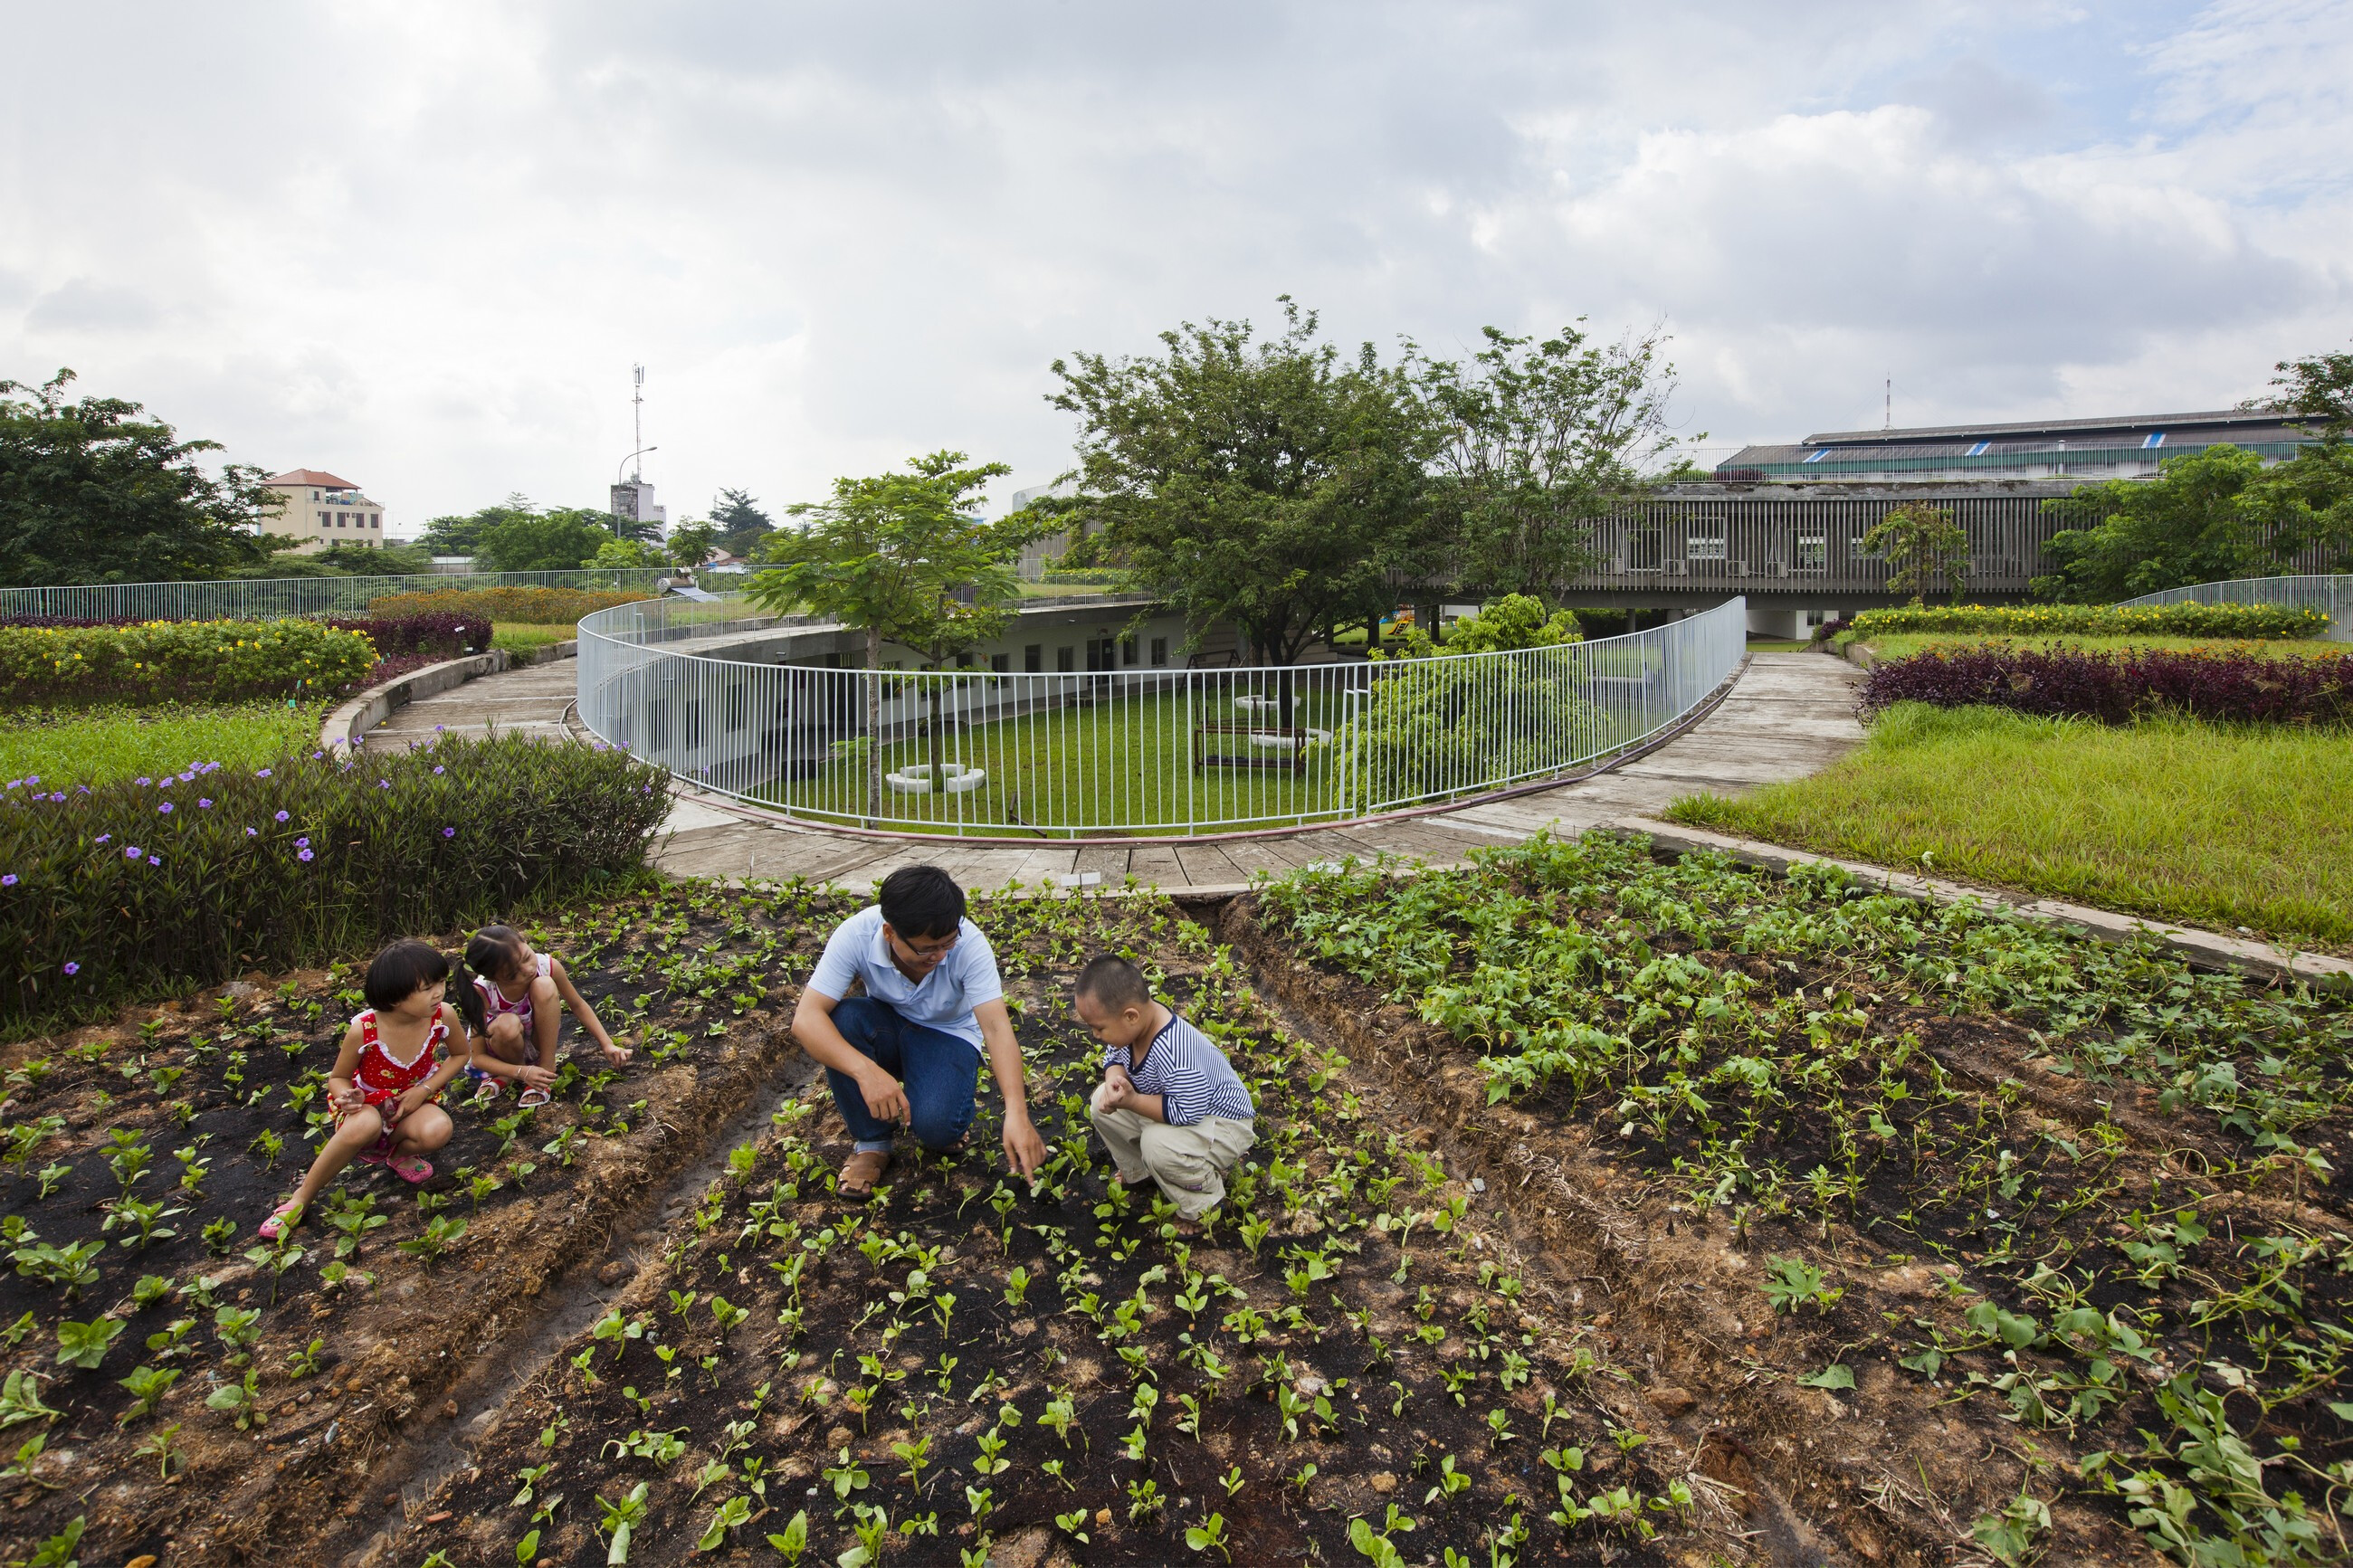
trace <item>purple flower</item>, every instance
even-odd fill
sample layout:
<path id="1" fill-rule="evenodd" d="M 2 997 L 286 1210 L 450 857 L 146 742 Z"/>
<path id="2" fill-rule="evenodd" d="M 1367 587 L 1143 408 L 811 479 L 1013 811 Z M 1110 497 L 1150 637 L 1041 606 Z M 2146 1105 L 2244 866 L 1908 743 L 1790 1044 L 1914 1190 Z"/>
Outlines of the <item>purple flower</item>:
<path id="1" fill-rule="evenodd" d="M 268 778 L 272 776 L 272 770 L 268 767 L 256 771 L 255 777 L 259 778 Z"/>
<path id="2" fill-rule="evenodd" d="M 69 961 L 63 964 L 62 969 L 65 975 L 69 976 L 77 974 L 80 966 L 77 962 Z"/>
<path id="3" fill-rule="evenodd" d="M 28 775 L 24 782 L 30 784 L 38 784 L 40 781 L 38 775 Z"/>
<path id="4" fill-rule="evenodd" d="M 14 887 L 19 880 L 16 874 L 10 873 L 8 874 L 0 874 L 0 887 Z"/>
<path id="5" fill-rule="evenodd" d="M 160 867 L 162 863 L 159 857 L 152 855 L 148 857 L 148 864 L 152 867 Z"/>
<path id="6" fill-rule="evenodd" d="M 109 842 L 111 837 L 111 834 L 103 834 L 97 837 L 94 842 L 98 844 L 103 844 Z"/>
<path id="7" fill-rule="evenodd" d="M 311 840 L 306 837 L 297 838 L 295 842 L 297 849 L 305 849 L 309 847 Z"/>
<path id="8" fill-rule="evenodd" d="M 200 809 L 208 809 L 212 806 L 213 803 L 209 798 L 200 798 L 197 804 Z"/>
<path id="9" fill-rule="evenodd" d="M 174 809 L 174 804 L 168 801 L 158 806 L 159 814 L 170 814 Z"/>
<path id="10" fill-rule="evenodd" d="M 454 838 L 455 831 L 454 826 L 447 826 L 442 831 L 445 838 Z M 14 879 L 12 876 L 8 880 L 12 883 Z"/>
<path id="11" fill-rule="evenodd" d="M 322 751 L 312 752 L 312 760 L 322 760 L 325 753 Z"/>
<path id="12" fill-rule="evenodd" d="M 54 802 L 62 803 L 68 798 L 63 792 L 54 792 L 49 797 Z"/>
<path id="13" fill-rule="evenodd" d="M 178 775 L 181 782 L 192 782 L 196 775 L 194 770 L 184 772 Z"/>
<path id="14" fill-rule="evenodd" d="M 248 826 L 245 830 L 248 837 L 257 837 L 259 831 Z"/>
<path id="15" fill-rule="evenodd" d="M 140 846 L 133 845 L 127 847 L 124 853 L 124 858 L 135 860 L 141 857 L 143 852 Z"/>
<path id="16" fill-rule="evenodd" d="M 136 784 L 141 786 L 145 786 L 150 784 L 153 782 L 152 778 L 146 776 L 142 776 L 136 779 Z"/>
<path id="17" fill-rule="evenodd" d="M 436 775 L 439 775 L 445 773 L 446 769 L 443 765 L 438 765 L 432 770 Z"/>
<path id="18" fill-rule="evenodd" d="M 306 863 L 313 858 L 313 852 L 308 848 L 303 848 L 299 851 L 298 858 Z"/>
<path id="19" fill-rule="evenodd" d="M 379 788 L 387 789 L 391 787 L 389 780 L 379 779 Z"/>
<path id="20" fill-rule="evenodd" d="M 275 820 L 281 824 L 289 820 L 290 814 L 282 809 L 275 814 Z"/>

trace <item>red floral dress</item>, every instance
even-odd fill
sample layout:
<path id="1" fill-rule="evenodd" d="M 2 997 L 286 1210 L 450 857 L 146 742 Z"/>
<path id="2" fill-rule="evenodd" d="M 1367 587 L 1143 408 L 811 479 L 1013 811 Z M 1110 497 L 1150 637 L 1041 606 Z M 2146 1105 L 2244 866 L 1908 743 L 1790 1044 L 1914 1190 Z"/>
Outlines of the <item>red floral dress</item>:
<path id="1" fill-rule="evenodd" d="M 446 1019 L 438 1015 L 426 1040 L 413 1058 L 405 1064 L 390 1054 L 379 1037 L 375 1010 L 367 1009 L 355 1016 L 363 1037 L 354 1079 L 367 1105 L 378 1110 L 388 1135 L 398 1118 L 397 1101 L 410 1089 L 428 1079 L 438 1067 L 438 1048 L 449 1034 Z"/>

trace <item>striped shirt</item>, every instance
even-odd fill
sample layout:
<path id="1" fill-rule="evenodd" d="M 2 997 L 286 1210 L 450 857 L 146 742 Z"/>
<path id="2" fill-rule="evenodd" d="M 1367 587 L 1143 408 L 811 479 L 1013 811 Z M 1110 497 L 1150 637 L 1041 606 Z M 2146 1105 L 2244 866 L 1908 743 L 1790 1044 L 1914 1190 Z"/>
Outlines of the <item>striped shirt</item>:
<path id="1" fill-rule="evenodd" d="M 1125 1067 L 1137 1092 L 1163 1097 L 1163 1120 L 1171 1126 L 1191 1126 L 1210 1116 L 1246 1121 L 1254 1119 L 1254 1105 L 1247 1089 L 1224 1056 L 1207 1037 L 1171 1010 L 1169 1021 L 1146 1047 L 1141 1071 L 1131 1062 L 1129 1047 L 1113 1047 L 1106 1050 L 1104 1065 Z"/>

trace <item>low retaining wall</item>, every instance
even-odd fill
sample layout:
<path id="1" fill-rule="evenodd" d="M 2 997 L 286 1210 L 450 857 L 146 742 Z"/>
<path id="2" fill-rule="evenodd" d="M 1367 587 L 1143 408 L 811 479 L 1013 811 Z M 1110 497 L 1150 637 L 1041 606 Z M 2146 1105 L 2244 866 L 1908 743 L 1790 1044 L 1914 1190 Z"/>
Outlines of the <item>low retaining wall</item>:
<path id="1" fill-rule="evenodd" d="M 498 648 L 427 666 L 362 692 L 335 709 L 322 726 L 320 743 L 322 747 L 356 746 L 368 731 L 384 722 L 394 711 L 419 697 L 436 694 L 474 679 L 533 663 L 575 657 L 577 639 L 530 650 L 529 658 L 517 659 L 506 650 Z"/>

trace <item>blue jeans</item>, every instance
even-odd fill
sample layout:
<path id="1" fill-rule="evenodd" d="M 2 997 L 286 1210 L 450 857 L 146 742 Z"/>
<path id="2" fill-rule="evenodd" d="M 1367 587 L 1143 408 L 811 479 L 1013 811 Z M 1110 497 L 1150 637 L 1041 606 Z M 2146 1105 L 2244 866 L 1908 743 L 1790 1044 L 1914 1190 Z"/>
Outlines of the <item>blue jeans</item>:
<path id="1" fill-rule="evenodd" d="M 835 1027 L 852 1047 L 902 1082 L 909 1106 L 911 1129 L 921 1145 L 934 1152 L 954 1146 L 964 1135 L 975 1115 L 979 1054 L 965 1038 L 908 1021 L 887 1005 L 865 996 L 839 1001 L 830 1016 Z M 834 1100 L 859 1151 L 888 1152 L 892 1144 L 893 1126 L 872 1116 L 855 1079 L 828 1068 L 828 1076 Z"/>

